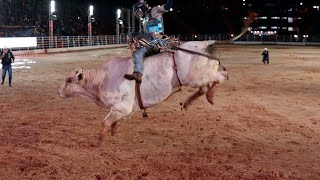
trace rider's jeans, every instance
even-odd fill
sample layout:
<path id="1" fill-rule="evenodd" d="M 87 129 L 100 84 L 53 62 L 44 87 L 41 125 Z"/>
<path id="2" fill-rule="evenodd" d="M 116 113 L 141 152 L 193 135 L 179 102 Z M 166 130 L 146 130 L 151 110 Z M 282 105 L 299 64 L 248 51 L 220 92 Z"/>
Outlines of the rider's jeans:
<path id="1" fill-rule="evenodd" d="M 149 45 L 142 47 L 138 49 L 138 50 L 133 53 L 134 68 L 134 72 L 139 72 L 137 73 L 143 74 L 143 63 L 144 57 L 147 52 L 153 48 L 153 46 L 152 45 Z"/>

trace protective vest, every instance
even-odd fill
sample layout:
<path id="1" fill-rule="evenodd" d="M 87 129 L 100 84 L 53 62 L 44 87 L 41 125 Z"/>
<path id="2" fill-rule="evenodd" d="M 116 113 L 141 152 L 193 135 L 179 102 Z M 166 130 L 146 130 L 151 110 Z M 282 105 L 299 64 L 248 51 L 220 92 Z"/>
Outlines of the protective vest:
<path id="1" fill-rule="evenodd" d="M 163 26 L 163 21 L 162 17 L 156 18 L 151 18 L 147 17 L 143 19 L 143 24 L 144 32 L 147 33 L 164 33 Z"/>
<path id="2" fill-rule="evenodd" d="M 164 33 L 163 18 L 162 14 L 168 12 L 165 8 L 163 4 L 162 6 L 154 6 L 147 14 L 145 18 L 144 18 L 142 23 L 144 30 L 145 33 L 155 33 L 159 34 L 160 33 Z"/>

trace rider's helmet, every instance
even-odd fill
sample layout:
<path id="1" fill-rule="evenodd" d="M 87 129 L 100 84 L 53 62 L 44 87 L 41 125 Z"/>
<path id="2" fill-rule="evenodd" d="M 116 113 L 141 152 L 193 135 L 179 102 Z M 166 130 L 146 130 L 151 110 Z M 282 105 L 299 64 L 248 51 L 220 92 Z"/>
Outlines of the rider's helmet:
<path id="1" fill-rule="evenodd" d="M 150 10 L 150 8 L 148 4 L 143 0 L 138 0 L 138 2 L 133 5 L 133 9 L 134 15 L 138 18 L 144 18 Z"/>

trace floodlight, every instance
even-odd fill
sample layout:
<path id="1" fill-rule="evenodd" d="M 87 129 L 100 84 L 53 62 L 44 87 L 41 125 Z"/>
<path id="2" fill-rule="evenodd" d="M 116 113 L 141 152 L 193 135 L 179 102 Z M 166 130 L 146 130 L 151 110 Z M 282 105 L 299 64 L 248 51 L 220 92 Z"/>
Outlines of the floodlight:
<path id="1" fill-rule="evenodd" d="M 121 9 L 117 9 L 117 18 L 119 19 L 121 16 Z"/>
<path id="2" fill-rule="evenodd" d="M 90 5 L 89 8 L 89 15 L 92 16 L 93 14 L 93 5 Z"/>
<path id="3" fill-rule="evenodd" d="M 55 12 L 55 1 L 53 0 L 51 0 L 50 7 L 50 11 L 51 13 Z"/>

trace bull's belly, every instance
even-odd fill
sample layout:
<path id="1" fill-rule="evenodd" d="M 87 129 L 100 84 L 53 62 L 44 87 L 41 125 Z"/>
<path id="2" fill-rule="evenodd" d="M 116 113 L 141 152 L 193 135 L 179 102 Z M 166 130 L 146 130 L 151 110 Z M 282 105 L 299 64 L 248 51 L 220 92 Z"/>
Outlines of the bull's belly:
<path id="1" fill-rule="evenodd" d="M 164 58 L 159 60 L 157 59 L 153 59 L 145 62 L 144 67 L 144 73 L 142 77 L 141 91 L 141 95 L 143 100 L 144 105 L 147 107 L 155 105 L 167 99 L 171 95 L 176 92 L 179 87 L 181 86 L 177 77 L 176 72 L 174 69 L 174 64 L 172 59 L 168 58 Z"/>

